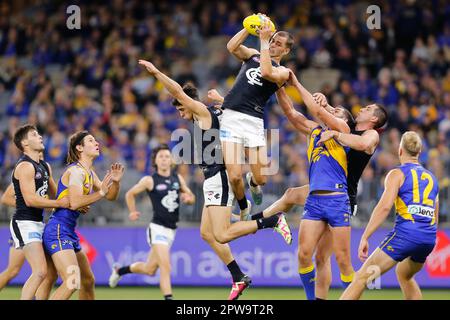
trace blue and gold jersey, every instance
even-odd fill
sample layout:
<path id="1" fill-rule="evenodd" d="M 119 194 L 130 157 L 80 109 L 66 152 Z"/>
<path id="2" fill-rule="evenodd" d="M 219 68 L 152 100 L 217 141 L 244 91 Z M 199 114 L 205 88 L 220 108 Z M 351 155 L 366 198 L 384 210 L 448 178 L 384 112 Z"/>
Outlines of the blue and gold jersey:
<path id="1" fill-rule="evenodd" d="M 398 167 L 403 173 L 405 177 L 404 181 L 399 190 L 398 195 L 395 201 L 395 208 L 397 213 L 394 231 L 398 234 L 406 237 L 410 240 L 416 242 L 435 242 L 437 228 L 435 210 L 439 192 L 438 181 L 434 175 L 419 164 L 407 163 Z"/>
<path id="2" fill-rule="evenodd" d="M 308 160 L 310 164 L 309 171 L 309 178 L 310 192 L 319 190 L 328 191 L 339 191 L 347 193 L 347 153 L 349 148 L 342 146 L 334 139 L 330 139 L 320 146 L 316 144 L 320 140 L 321 134 L 326 130 L 320 127 L 316 127 L 312 131 L 309 138 L 309 143 L 307 152 Z"/>
<path id="3" fill-rule="evenodd" d="M 66 169 L 59 180 L 58 184 L 57 195 L 56 194 L 57 199 L 61 199 L 68 195 L 68 187 L 62 183 L 62 178 L 66 172 L 75 166 L 81 169 L 85 172 L 85 176 L 83 184 L 83 195 L 87 195 L 91 193 L 94 185 L 94 180 L 92 172 L 88 172 L 84 167 L 77 163 L 71 163 Z M 71 227 L 75 227 L 77 219 L 80 214 L 78 211 L 72 210 L 65 208 L 59 208 L 52 214 L 51 219 L 56 219 L 61 222 L 65 223 Z"/>

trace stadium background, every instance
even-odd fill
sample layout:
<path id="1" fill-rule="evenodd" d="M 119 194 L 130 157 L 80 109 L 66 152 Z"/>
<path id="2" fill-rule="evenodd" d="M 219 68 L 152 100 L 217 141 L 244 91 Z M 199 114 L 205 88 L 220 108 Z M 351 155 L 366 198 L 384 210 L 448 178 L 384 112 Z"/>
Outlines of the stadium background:
<path id="1" fill-rule="evenodd" d="M 434 274 L 421 271 L 450 288 L 450 150 L 450 3 L 446 1 L 277 1 L 275 5 L 272 1 L 118 1 L 18 1 L 0 3 L 0 191 L 10 183 L 10 173 L 19 153 L 11 141 L 12 134 L 19 125 L 26 122 L 36 124 L 44 138 L 46 147 L 45 159 L 52 165 L 56 180 L 64 168 L 67 137 L 77 130 L 88 129 L 102 144 L 102 154 L 95 164 L 101 176 L 112 161 L 125 163 L 127 169 L 119 200 L 113 203 L 104 201 L 93 206 L 89 214 L 80 219 L 79 225 L 91 231 L 95 228 L 120 227 L 137 231 L 132 237 L 138 239 L 151 218 L 152 210 L 147 197 L 140 198 L 139 207 L 145 214 L 138 223 L 128 221 L 123 193 L 143 175 L 152 172 L 148 157 L 158 144 L 170 141 L 171 132 L 177 128 L 193 128 L 180 118 L 171 104 L 171 98 L 163 89 L 136 61 L 141 58 L 150 60 L 181 84 L 190 80 L 198 86 L 202 97 L 206 99 L 207 89 L 215 88 L 224 95 L 229 90 L 239 69 L 239 62 L 226 51 L 226 43 L 242 26 L 242 18 L 254 12 L 267 12 L 279 29 L 291 32 L 295 39 L 295 47 L 283 64 L 293 70 L 309 90 L 324 92 L 333 106 L 340 104 L 348 108 L 356 115 L 360 107 L 372 102 L 384 104 L 389 112 L 389 122 L 382 135 L 380 145 L 361 179 L 358 198 L 358 215 L 351 221 L 356 230 L 365 226 L 372 210 L 382 192 L 385 173 L 398 164 L 397 153 L 400 135 L 407 130 L 417 131 L 424 140 L 424 149 L 420 161 L 438 176 L 440 187 L 440 245 Z M 265 121 L 266 127 L 280 130 L 280 171 L 270 178 L 264 189 L 264 203 L 252 211 L 266 208 L 288 188 L 308 183 L 305 139 L 290 126 L 274 98 L 268 103 Z M 203 178 L 200 169 L 182 164 L 178 169 L 198 197 L 195 206 L 183 206 L 181 210 L 180 233 L 198 227 L 203 204 L 201 192 Z M 381 7 L 381 30 L 369 30 L 366 25 L 366 8 L 373 3 Z M 66 7 L 75 3 L 81 8 L 81 30 L 68 30 Z M 0 206 L 0 239 L 7 238 L 7 225 L 13 210 Z M 291 226 L 298 226 L 302 209 L 298 206 L 287 216 Z M 298 109 L 305 111 L 300 96 L 288 91 Z M 2 241 L 0 268 L 6 265 L 6 241 Z M 245 45 L 259 48 L 259 40 L 250 35 Z M 110 237 L 111 247 L 119 246 L 128 240 Z M 145 240 L 130 240 L 134 247 L 145 245 Z M 391 214 L 385 227 L 390 227 L 395 216 Z M 353 236 L 353 249 L 357 247 L 359 237 Z M 249 237 L 249 243 L 260 245 Z"/>

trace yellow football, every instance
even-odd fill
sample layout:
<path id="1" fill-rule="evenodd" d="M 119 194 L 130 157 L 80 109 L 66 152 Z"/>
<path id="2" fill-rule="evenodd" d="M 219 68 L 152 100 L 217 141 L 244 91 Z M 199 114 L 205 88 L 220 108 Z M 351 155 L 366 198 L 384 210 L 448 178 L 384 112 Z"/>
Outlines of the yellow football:
<path id="1" fill-rule="evenodd" d="M 252 14 L 254 15 L 247 16 L 243 21 L 243 27 L 251 34 L 255 36 L 258 36 L 258 32 L 261 26 L 263 19 L 268 19 L 263 16 L 264 15 Z M 272 30 L 273 31 L 275 32 L 275 26 L 274 24 L 271 20 L 270 22 Z"/>

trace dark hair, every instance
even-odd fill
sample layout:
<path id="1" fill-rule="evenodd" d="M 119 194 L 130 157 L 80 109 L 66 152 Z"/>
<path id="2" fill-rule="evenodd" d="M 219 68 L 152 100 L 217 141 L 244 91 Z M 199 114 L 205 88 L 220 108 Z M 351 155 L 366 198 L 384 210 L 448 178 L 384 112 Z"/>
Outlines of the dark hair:
<path id="1" fill-rule="evenodd" d="M 170 149 L 168 145 L 166 144 L 162 144 L 160 145 L 154 149 L 152 153 L 152 157 L 151 161 L 152 165 L 155 169 L 158 169 L 155 161 L 157 154 L 161 151 L 166 150 L 170 151 Z"/>
<path id="2" fill-rule="evenodd" d="M 387 111 L 384 106 L 383 106 L 379 104 L 375 104 L 376 108 L 377 107 L 374 112 L 374 117 L 375 115 L 378 119 L 376 124 L 375 125 L 374 129 L 377 129 L 383 127 L 386 123 L 388 118 L 388 114 Z"/>
<path id="3" fill-rule="evenodd" d="M 15 131 L 13 139 L 16 146 L 19 150 L 23 152 L 24 151 L 23 147 L 21 143 L 23 140 L 27 138 L 29 132 L 34 130 L 37 131 L 36 127 L 32 125 L 28 124 L 27 124 L 20 127 Z"/>
<path id="4" fill-rule="evenodd" d="M 91 134 L 87 131 L 80 131 L 70 136 L 69 141 L 69 149 L 67 157 L 67 162 L 68 164 L 73 163 L 78 161 L 80 156 L 79 152 L 76 148 L 76 146 L 80 145 L 84 146 L 84 138 Z"/>
<path id="5" fill-rule="evenodd" d="M 189 82 L 183 85 L 183 89 L 184 93 L 190 97 L 195 100 L 199 100 L 198 92 L 197 88 L 191 83 Z M 174 99 L 172 102 L 173 105 L 177 107 L 177 106 L 181 106 L 181 104 L 178 100 Z"/>
<path id="6" fill-rule="evenodd" d="M 279 31 L 275 33 L 272 36 L 271 40 L 276 36 L 274 35 L 278 35 L 284 38 L 286 38 L 286 47 L 291 50 L 294 44 L 294 39 L 292 35 L 289 32 L 285 31 Z"/>
<path id="7" fill-rule="evenodd" d="M 339 108 L 341 108 L 343 110 L 346 117 L 346 122 L 350 129 L 351 130 L 355 129 L 356 123 L 352 114 L 348 109 L 340 105 L 336 107 Z"/>

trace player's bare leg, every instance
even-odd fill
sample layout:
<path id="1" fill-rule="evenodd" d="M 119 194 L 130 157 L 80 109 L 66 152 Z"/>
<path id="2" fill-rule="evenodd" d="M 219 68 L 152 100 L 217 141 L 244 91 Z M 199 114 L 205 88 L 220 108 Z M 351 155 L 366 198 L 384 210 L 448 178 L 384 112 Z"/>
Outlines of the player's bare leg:
<path id="1" fill-rule="evenodd" d="M 158 264 L 160 271 L 160 287 L 161 291 L 164 296 L 171 296 L 172 294 L 171 280 L 170 275 L 171 271 L 170 256 L 170 249 L 168 245 L 162 244 L 156 244 L 152 245 L 152 250 L 154 250 L 157 258 Z"/>
<path id="2" fill-rule="evenodd" d="M 227 265 L 234 260 L 231 250 L 228 244 L 222 244 L 218 242 L 214 236 L 212 228 L 212 224 L 208 212 L 208 208 L 204 206 L 202 213 L 201 223 L 200 228 L 200 232 L 202 239 L 208 243 L 217 255 L 225 265 Z"/>
<path id="3" fill-rule="evenodd" d="M 88 259 L 86 255 L 82 250 L 76 253 L 77 260 L 80 270 L 80 278 L 81 278 L 79 294 L 79 300 L 95 300 L 95 278 L 90 266 Z"/>
<path id="4" fill-rule="evenodd" d="M 269 163 L 267 155 L 267 149 L 264 145 L 260 147 L 250 148 L 246 148 L 246 152 L 248 153 L 248 158 L 250 166 L 251 173 L 247 173 L 246 178 L 248 184 L 254 201 L 257 205 L 261 204 L 263 196 L 261 186 L 265 185 L 267 181 L 267 174 L 266 170 L 268 170 Z"/>
<path id="5" fill-rule="evenodd" d="M 154 250 L 150 250 L 148 257 L 146 262 L 136 262 L 130 265 L 130 269 L 131 273 L 143 274 L 147 275 L 152 276 L 155 274 L 158 269 L 158 262 L 156 254 Z"/>
<path id="6" fill-rule="evenodd" d="M 262 211 L 263 217 L 269 217 L 276 214 L 280 212 L 287 212 L 295 205 L 305 205 L 306 198 L 309 192 L 309 184 L 304 186 L 292 188 L 288 188 L 280 199 L 279 199 L 267 208 Z"/>
<path id="7" fill-rule="evenodd" d="M 41 284 L 38 289 L 35 296 L 37 301 L 38 300 L 48 300 L 52 289 L 57 279 L 57 272 L 50 256 L 46 255 L 47 269 L 47 275 L 45 279 Z"/>
<path id="8" fill-rule="evenodd" d="M 238 203 L 241 211 L 241 220 L 246 220 L 246 218 L 250 213 L 250 202 L 246 200 L 245 191 L 245 187 L 244 182 L 242 178 L 242 165 L 244 162 L 244 149 L 242 144 L 226 141 L 222 141 L 222 145 L 224 160 L 229 180 Z"/>
<path id="9" fill-rule="evenodd" d="M 25 256 L 22 250 L 11 247 L 9 251 L 9 258 L 7 267 L 0 275 L 0 290 L 2 290 L 11 280 L 17 276 L 21 269 L 25 261 Z"/>
<path id="10" fill-rule="evenodd" d="M 316 298 L 325 300 L 328 296 L 329 288 L 331 284 L 332 279 L 331 264 L 331 256 L 333 252 L 333 243 L 332 234 L 328 225 L 319 241 L 316 252 L 315 257 L 316 266 L 317 270 L 316 274 L 315 291 Z"/>
<path id="11" fill-rule="evenodd" d="M 333 249 L 340 272 L 340 277 L 343 284 L 346 288 L 352 281 L 354 276 L 354 271 L 351 260 L 351 244 L 350 240 L 351 234 L 351 229 L 350 225 L 345 227 L 331 227 Z"/>
<path id="12" fill-rule="evenodd" d="M 203 207 L 201 225 L 200 230 L 202 238 L 210 245 L 218 256 L 227 267 L 231 274 L 233 280 L 232 289 L 228 298 L 230 300 L 236 300 L 251 283 L 250 277 L 244 274 L 235 260 L 231 252 L 230 245 L 219 243 L 214 235 L 213 230 L 212 221 L 210 216 L 214 214 L 219 214 L 216 212 L 211 213 L 208 211 L 216 207 Z M 227 207 L 222 207 L 228 210 L 230 212 L 225 212 L 225 215 L 231 216 L 231 208 Z M 228 224 L 229 226 L 229 219 Z"/>
<path id="13" fill-rule="evenodd" d="M 315 269 L 312 258 L 318 243 L 323 233 L 325 232 L 327 225 L 324 221 L 320 221 L 303 219 L 300 223 L 299 231 L 298 248 L 299 274 L 303 284 L 308 300 L 315 300 L 315 288 Z"/>
<path id="14" fill-rule="evenodd" d="M 398 279 L 403 295 L 406 300 L 422 300 L 422 294 L 419 286 L 415 280 L 414 275 L 420 271 L 423 267 L 423 263 L 419 263 L 412 261 L 409 257 L 398 264 L 396 268 L 397 279 Z"/>
<path id="15" fill-rule="evenodd" d="M 395 266 L 397 262 L 390 257 L 384 252 L 378 248 L 377 248 L 358 271 L 355 274 L 353 281 L 340 297 L 340 300 L 356 300 L 360 298 L 368 282 L 368 280 L 374 278 L 374 268 L 380 276 Z"/>
<path id="16" fill-rule="evenodd" d="M 47 274 L 47 268 L 44 250 L 41 242 L 33 242 L 26 245 L 23 249 L 25 257 L 30 265 L 32 270 L 32 274 L 25 283 L 22 289 L 21 300 L 30 300 L 34 298 L 35 294 L 38 289 L 40 285 L 44 280 Z"/>
<path id="17" fill-rule="evenodd" d="M 80 269 L 78 263 L 77 256 L 73 250 L 63 250 L 53 254 L 52 259 L 58 273 L 63 281 L 50 298 L 50 300 L 68 300 L 76 290 L 80 288 Z"/>

